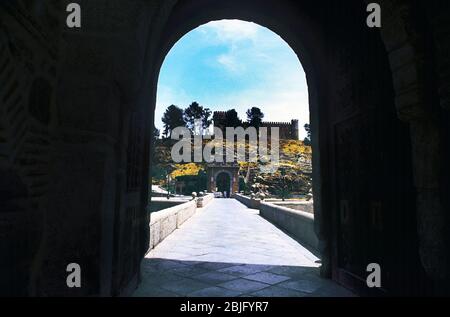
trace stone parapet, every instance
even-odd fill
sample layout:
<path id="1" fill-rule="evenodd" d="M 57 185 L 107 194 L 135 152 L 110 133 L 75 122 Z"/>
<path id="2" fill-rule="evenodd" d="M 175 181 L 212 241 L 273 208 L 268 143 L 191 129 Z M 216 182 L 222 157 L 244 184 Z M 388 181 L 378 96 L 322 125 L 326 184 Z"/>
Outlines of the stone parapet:
<path id="1" fill-rule="evenodd" d="M 296 210 L 266 202 L 260 202 L 260 215 L 266 219 L 289 233 L 303 244 L 305 244 L 310 247 L 310 252 L 317 253 L 319 242 L 314 229 L 314 214 L 300 210 Z"/>
<path id="2" fill-rule="evenodd" d="M 241 194 L 237 194 L 237 192 L 234 196 L 236 199 L 249 208 L 254 209 L 259 209 L 260 207 L 260 199 L 256 199 L 245 196 Z"/>
<path id="3" fill-rule="evenodd" d="M 214 195 L 212 194 L 207 194 L 207 195 L 197 198 L 197 207 L 200 208 L 206 207 L 214 198 Z"/>
<path id="4" fill-rule="evenodd" d="M 214 198 L 214 194 L 208 194 L 204 196 L 159 211 L 151 213 L 150 218 L 150 241 L 148 251 L 149 251 L 155 247 L 177 229 L 186 221 L 195 214 L 198 208 L 206 207 Z"/>
<path id="5" fill-rule="evenodd" d="M 156 212 L 152 213 L 150 217 L 150 236 L 149 251 L 155 247 L 166 238 L 174 231 L 180 227 L 183 223 L 195 214 L 197 207 L 197 200 L 193 200 L 188 202 L 169 208 Z"/>

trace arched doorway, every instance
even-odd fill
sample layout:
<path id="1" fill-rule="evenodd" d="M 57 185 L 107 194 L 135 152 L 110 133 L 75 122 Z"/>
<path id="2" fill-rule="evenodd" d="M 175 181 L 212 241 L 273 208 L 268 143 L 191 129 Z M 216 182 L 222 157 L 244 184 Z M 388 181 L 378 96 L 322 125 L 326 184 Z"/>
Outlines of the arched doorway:
<path id="1" fill-rule="evenodd" d="M 224 198 L 229 198 L 232 190 L 231 185 L 231 180 L 232 176 L 231 174 L 224 171 L 222 171 L 217 174 L 215 182 L 216 184 L 217 191 L 224 194 Z"/>
<path id="2" fill-rule="evenodd" d="M 414 206 L 414 199 L 410 155 L 410 138 L 408 128 L 398 120 L 394 102 L 394 93 L 389 63 L 380 34 L 359 26 L 366 20 L 364 3 L 356 4 L 340 15 L 329 16 L 327 23 L 319 17 L 320 6 L 287 3 L 282 7 L 269 1 L 263 5 L 254 1 L 243 2 L 231 1 L 225 5 L 203 1 L 188 3 L 180 3 L 174 8 L 164 31 L 160 54 L 155 67 L 159 69 L 165 56 L 170 49 L 183 35 L 198 26 L 211 21 L 225 19 L 236 19 L 255 22 L 272 30 L 282 37 L 292 48 L 298 56 L 306 73 L 309 91 L 313 154 L 313 186 L 315 205 L 315 225 L 322 252 L 322 274 L 358 291 L 367 291 L 365 281 L 367 261 L 375 259 L 383 266 L 404 277 L 391 280 L 390 290 L 404 290 L 405 284 L 399 281 L 409 274 L 422 274 L 417 255 L 417 236 L 415 220 L 406 213 Z M 399 234 L 395 230 L 396 222 L 405 217 L 412 219 L 401 235 L 398 245 L 390 245 L 388 236 L 394 237 Z M 408 256 L 412 260 L 407 274 L 398 265 L 403 243 L 409 245 Z M 379 169 L 394 171 L 396 182 L 386 185 Z M 334 41 L 328 37 L 336 31 L 331 27 L 332 23 L 341 25 L 341 32 L 334 33 Z M 393 192 L 398 192 L 399 188 L 403 188 L 395 200 L 395 204 L 391 204 Z M 340 4 L 330 4 L 332 12 L 339 12 Z M 365 179 L 372 179 L 372 186 L 365 186 Z M 357 88 L 364 86 L 372 88 L 366 91 Z M 384 224 L 378 223 L 372 219 L 383 219 Z M 372 187 L 382 188 L 380 193 Z M 327 24 L 322 28 L 317 26 L 322 23 Z M 382 157 L 390 157 L 388 162 Z"/>
<path id="3" fill-rule="evenodd" d="M 231 198 L 239 189 L 239 174 L 238 176 L 239 166 L 236 164 L 217 164 L 213 163 L 207 165 L 207 175 L 208 183 L 207 187 L 209 192 L 215 192 L 217 191 L 222 193 L 226 190 L 229 195 Z M 226 174 L 225 183 L 223 176 L 219 179 L 219 175 L 223 175 L 221 174 Z M 222 181 L 220 188 L 223 190 L 219 190 L 219 186 L 218 181 Z"/>

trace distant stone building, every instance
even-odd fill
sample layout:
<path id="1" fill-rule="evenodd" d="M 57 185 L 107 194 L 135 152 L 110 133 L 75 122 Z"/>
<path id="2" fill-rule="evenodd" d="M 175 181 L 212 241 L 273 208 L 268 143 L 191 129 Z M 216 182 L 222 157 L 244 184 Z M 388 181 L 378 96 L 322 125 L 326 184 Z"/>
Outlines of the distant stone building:
<path id="1" fill-rule="evenodd" d="M 238 163 L 212 163 L 207 165 L 207 175 L 208 179 L 207 186 L 209 192 L 227 192 L 227 197 L 231 197 L 239 191 L 239 170 L 240 168 Z"/>
<path id="2" fill-rule="evenodd" d="M 262 122 L 261 127 L 265 127 L 268 128 L 268 137 L 272 136 L 271 135 L 271 128 L 279 128 L 279 138 L 289 140 L 299 140 L 299 121 L 294 119 L 290 122 Z M 220 128 L 223 132 L 225 136 L 226 122 L 226 111 L 215 111 L 213 115 L 214 126 Z M 242 126 L 244 127 L 248 127 L 248 123 L 244 122 L 243 121 Z"/>

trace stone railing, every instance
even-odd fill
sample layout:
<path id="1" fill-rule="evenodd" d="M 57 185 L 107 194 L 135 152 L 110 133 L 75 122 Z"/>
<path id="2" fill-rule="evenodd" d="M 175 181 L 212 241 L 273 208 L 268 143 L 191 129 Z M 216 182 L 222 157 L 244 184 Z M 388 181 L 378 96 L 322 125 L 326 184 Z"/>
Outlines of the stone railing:
<path id="1" fill-rule="evenodd" d="M 265 200 L 265 202 L 272 203 L 278 206 L 284 207 L 295 210 L 306 212 L 312 214 L 314 214 L 314 204 L 312 200 L 310 201 L 282 201 L 276 200 L 278 201 L 269 200 Z"/>
<path id="2" fill-rule="evenodd" d="M 314 226 L 313 202 L 283 202 L 279 200 L 267 200 L 263 201 L 240 194 L 235 194 L 235 198 L 249 208 L 254 209 L 259 209 L 262 217 L 284 230 L 300 241 L 308 246 L 312 252 L 316 252 L 318 249 L 318 239 L 315 233 Z"/>
<path id="3" fill-rule="evenodd" d="M 152 197 L 151 200 L 150 204 L 149 209 L 151 213 L 157 212 L 177 206 L 185 203 L 193 199 L 178 199 L 174 198 L 168 199 L 164 197 Z"/>
<path id="4" fill-rule="evenodd" d="M 214 198 L 214 194 L 207 194 L 207 195 L 200 197 L 197 198 L 197 207 L 200 208 L 206 207 Z"/>
<path id="5" fill-rule="evenodd" d="M 260 199 L 256 199 L 245 196 L 241 194 L 236 193 L 234 196 L 235 200 L 236 199 L 249 208 L 254 209 L 259 209 L 260 207 Z"/>
<path id="6" fill-rule="evenodd" d="M 289 233 L 294 237 L 311 248 L 311 251 L 317 251 L 319 242 L 314 229 L 314 214 L 312 213 L 299 210 L 296 210 L 268 202 L 260 202 L 260 215 L 266 219 Z"/>
<path id="7" fill-rule="evenodd" d="M 155 247 L 177 229 L 186 221 L 195 214 L 198 208 L 204 207 L 213 200 L 214 196 L 213 194 L 208 194 L 208 195 L 185 202 L 150 214 L 150 236 L 149 251 Z M 176 201 L 170 201 L 170 203 L 176 203 Z"/>
<path id="8" fill-rule="evenodd" d="M 196 200 L 191 200 L 191 201 L 169 208 L 156 212 L 151 213 L 150 218 L 150 239 L 149 250 L 153 249 L 157 245 L 170 235 L 170 234 L 177 229 L 188 219 L 195 213 L 197 206 Z"/>

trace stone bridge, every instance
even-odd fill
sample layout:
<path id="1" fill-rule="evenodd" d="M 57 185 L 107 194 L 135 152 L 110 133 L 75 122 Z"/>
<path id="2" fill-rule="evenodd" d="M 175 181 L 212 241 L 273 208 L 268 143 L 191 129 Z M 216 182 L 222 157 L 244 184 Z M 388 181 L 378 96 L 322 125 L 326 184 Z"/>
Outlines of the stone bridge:
<path id="1" fill-rule="evenodd" d="M 176 296 L 209 297 L 257 296 L 264 297 L 343 296 L 352 296 L 352 293 L 332 282 L 319 276 L 320 260 L 300 244 L 260 216 L 258 210 L 248 208 L 234 199 L 215 199 L 206 207 L 197 211 L 197 213 L 151 251 L 145 258 L 142 264 L 142 281 L 134 296 L 168 297 Z"/>

